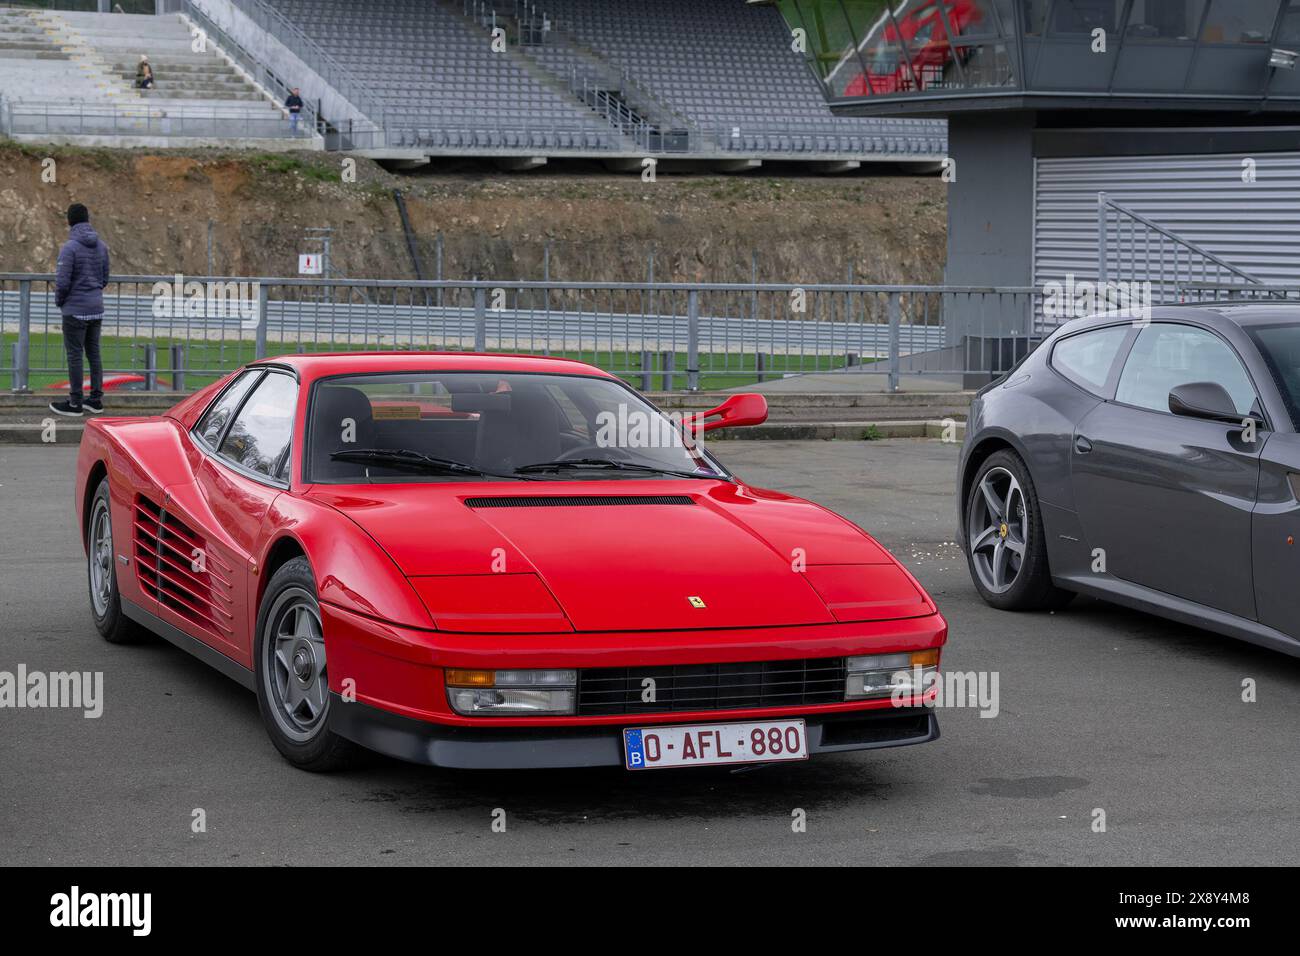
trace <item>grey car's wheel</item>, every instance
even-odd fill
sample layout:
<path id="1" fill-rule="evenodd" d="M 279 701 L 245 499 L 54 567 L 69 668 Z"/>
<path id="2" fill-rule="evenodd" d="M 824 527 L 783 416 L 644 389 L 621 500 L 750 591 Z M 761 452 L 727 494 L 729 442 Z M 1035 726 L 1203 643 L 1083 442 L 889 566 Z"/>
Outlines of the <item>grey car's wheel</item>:
<path id="1" fill-rule="evenodd" d="M 117 644 L 138 643 L 149 639 L 149 632 L 123 614 L 116 575 L 116 559 L 113 536 L 109 479 L 103 478 L 99 484 L 91 500 L 86 535 L 88 585 L 93 620 L 97 630 L 106 641 Z"/>
<path id="2" fill-rule="evenodd" d="M 256 681 L 259 709 L 274 746 L 294 765 L 310 771 L 329 771 L 351 764 L 359 751 L 356 745 L 332 732 L 327 724 L 330 702 L 325 638 L 312 572 L 306 558 L 296 558 L 281 566 L 271 578 L 259 609 L 256 648 Z"/>
<path id="3" fill-rule="evenodd" d="M 964 510 L 966 553 L 972 580 L 986 602 L 1001 609 L 1024 610 L 1062 607 L 1072 598 L 1073 594 L 1052 584 L 1040 508 L 1032 480 L 1022 460 L 1010 450 L 993 453 L 980 467 L 971 484 Z"/>
<path id="4" fill-rule="evenodd" d="M 1027 519 L 1023 490 L 1015 476 L 1004 467 L 993 467 L 984 472 L 977 485 L 978 493 L 972 496 L 967 523 L 968 548 L 973 569 L 984 588 L 991 593 L 1004 593 L 1012 587 L 1025 563 Z"/>

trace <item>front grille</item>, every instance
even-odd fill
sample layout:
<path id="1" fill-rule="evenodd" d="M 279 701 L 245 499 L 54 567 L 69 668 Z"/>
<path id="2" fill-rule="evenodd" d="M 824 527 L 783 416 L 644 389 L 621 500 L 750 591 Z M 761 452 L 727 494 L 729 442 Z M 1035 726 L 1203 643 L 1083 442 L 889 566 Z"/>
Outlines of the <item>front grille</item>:
<path id="1" fill-rule="evenodd" d="M 592 507 L 655 505 L 693 505 L 693 499 L 686 495 L 556 495 L 504 496 L 466 498 L 464 502 L 467 507 L 479 509 L 486 508 Z"/>
<path id="2" fill-rule="evenodd" d="M 578 692 L 578 715 L 590 716 L 793 706 L 836 703 L 844 701 L 845 667 L 843 658 L 753 662 L 580 670 Z M 643 702 L 646 678 L 654 679 L 654 702 Z"/>

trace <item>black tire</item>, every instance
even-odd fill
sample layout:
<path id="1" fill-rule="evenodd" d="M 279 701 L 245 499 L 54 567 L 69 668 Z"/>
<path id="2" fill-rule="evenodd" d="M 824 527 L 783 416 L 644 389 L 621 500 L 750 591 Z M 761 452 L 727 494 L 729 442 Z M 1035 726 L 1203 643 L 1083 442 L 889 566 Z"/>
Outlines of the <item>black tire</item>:
<path id="1" fill-rule="evenodd" d="M 117 549 L 112 537 L 111 504 L 109 482 L 106 476 L 100 481 L 91 500 L 86 529 L 87 577 L 91 612 L 96 629 L 103 639 L 114 644 L 136 644 L 150 641 L 153 634 L 123 613 L 117 579 Z M 107 523 L 107 546 L 105 555 L 97 540 L 101 520 Z"/>
<path id="2" fill-rule="evenodd" d="M 314 613 L 316 629 L 321 623 L 313 573 L 307 559 L 301 557 L 285 562 L 271 578 L 259 607 L 254 651 L 256 691 L 261 717 L 274 747 L 294 766 L 310 772 L 329 772 L 355 765 L 362 752 L 358 745 L 332 732 L 328 725 L 329 696 L 323 631 L 304 640 L 288 661 L 276 658 L 276 639 L 282 636 L 290 614 Z M 300 693 L 305 685 L 292 668 L 299 663 L 299 653 L 308 658 L 302 670 L 312 676 L 305 687 L 319 689 L 320 709 L 310 720 L 305 716 L 311 709 L 311 698 L 304 696 L 291 711 L 288 685 L 296 681 Z M 318 658 L 313 650 L 318 644 L 320 649 Z"/>
<path id="3" fill-rule="evenodd" d="M 1052 582 L 1043 523 L 1034 483 L 1027 467 L 1015 452 L 1004 449 L 989 456 L 981 465 L 972 480 L 962 514 L 966 540 L 965 552 L 972 581 L 985 602 L 996 608 L 1013 611 L 1054 610 L 1065 607 L 1074 597 L 1074 592 L 1059 588 Z M 1018 523 L 1023 529 L 1024 553 L 1014 577 L 1002 590 L 996 590 L 981 577 L 989 574 L 989 568 L 977 566 L 977 557 L 972 548 L 975 538 L 971 525 L 972 511 L 984 507 L 982 485 L 992 472 L 995 478 L 1009 474 L 1018 485 L 1023 509 L 1012 505 L 1016 513 L 1001 523 L 1001 537 L 1006 540 L 1008 524 Z"/>

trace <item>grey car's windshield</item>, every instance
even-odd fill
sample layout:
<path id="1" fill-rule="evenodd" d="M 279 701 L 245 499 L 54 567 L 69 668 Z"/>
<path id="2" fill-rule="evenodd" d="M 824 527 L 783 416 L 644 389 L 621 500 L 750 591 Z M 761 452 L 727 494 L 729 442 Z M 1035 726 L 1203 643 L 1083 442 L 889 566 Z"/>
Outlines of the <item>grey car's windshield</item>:
<path id="1" fill-rule="evenodd" d="M 725 469 L 687 437 L 680 426 L 621 383 L 597 377 L 573 375 L 481 372 L 423 372 L 333 377 L 316 383 L 308 411 L 308 481 L 328 483 L 486 481 L 566 481 L 599 479 L 728 478 Z"/>
<path id="2" fill-rule="evenodd" d="M 1279 325 L 1244 326 L 1261 353 L 1281 392 L 1294 427 L 1300 430 L 1300 324 L 1277 324 Z"/>

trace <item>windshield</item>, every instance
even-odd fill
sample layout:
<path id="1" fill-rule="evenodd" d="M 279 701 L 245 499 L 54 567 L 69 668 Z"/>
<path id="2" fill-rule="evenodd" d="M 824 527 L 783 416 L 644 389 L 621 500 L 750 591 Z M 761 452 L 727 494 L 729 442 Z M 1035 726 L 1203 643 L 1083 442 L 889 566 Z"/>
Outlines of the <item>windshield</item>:
<path id="1" fill-rule="evenodd" d="M 423 372 L 338 377 L 317 382 L 308 411 L 308 481 L 331 483 L 481 481 L 554 481 L 617 478 L 730 478 L 720 464 L 684 436 L 679 422 L 664 415 L 621 382 L 586 376 L 511 373 Z"/>
<path id="2" fill-rule="evenodd" d="M 1294 427 L 1300 430 L 1300 324 L 1281 324 L 1266 326 L 1247 325 L 1243 326 L 1262 354 L 1285 401 Z"/>

